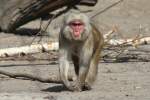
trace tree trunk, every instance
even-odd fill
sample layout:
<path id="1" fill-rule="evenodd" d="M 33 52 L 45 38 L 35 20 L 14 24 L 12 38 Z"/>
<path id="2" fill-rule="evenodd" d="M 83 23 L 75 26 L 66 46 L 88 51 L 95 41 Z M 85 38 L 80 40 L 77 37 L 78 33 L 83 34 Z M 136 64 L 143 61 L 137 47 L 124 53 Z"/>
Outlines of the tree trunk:
<path id="1" fill-rule="evenodd" d="M 14 31 L 17 28 L 22 25 L 26 24 L 28 22 L 41 17 L 46 15 L 50 12 L 54 11 L 65 6 L 69 6 L 71 7 L 78 4 L 82 5 L 93 6 L 96 4 L 97 0 L 0 0 L 0 6 L 1 10 L 0 17 L 0 26 L 3 31 L 10 32 Z"/>

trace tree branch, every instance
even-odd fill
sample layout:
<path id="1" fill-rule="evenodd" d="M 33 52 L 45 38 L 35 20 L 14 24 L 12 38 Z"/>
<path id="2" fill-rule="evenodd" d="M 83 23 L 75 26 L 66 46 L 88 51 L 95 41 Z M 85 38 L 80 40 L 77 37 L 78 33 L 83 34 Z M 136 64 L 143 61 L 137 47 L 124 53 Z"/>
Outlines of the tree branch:
<path id="1" fill-rule="evenodd" d="M 28 79 L 33 81 L 37 81 L 45 83 L 62 83 L 62 82 L 59 76 L 54 76 L 47 78 L 40 77 L 38 76 L 34 76 L 30 74 L 22 73 L 12 73 L 0 70 L 0 74 L 7 76 L 11 78 L 20 79 Z M 69 80 L 72 81 L 72 76 L 69 76 Z"/>

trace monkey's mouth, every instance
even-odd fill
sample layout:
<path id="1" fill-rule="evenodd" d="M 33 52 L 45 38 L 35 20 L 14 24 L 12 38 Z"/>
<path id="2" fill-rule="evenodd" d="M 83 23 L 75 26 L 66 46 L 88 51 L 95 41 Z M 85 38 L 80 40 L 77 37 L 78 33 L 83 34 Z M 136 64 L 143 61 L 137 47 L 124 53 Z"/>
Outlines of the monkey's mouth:
<path id="1" fill-rule="evenodd" d="M 80 35 L 84 30 L 84 23 L 80 21 L 76 20 L 78 21 L 73 21 L 70 23 L 70 27 L 71 27 L 73 31 L 73 35 L 76 37 L 80 37 Z"/>

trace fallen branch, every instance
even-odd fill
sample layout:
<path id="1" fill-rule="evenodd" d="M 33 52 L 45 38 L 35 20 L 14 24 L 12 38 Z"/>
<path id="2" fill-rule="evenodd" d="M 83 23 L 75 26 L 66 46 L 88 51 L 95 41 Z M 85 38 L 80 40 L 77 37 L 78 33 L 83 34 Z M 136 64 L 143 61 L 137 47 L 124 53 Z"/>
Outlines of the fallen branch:
<path id="1" fill-rule="evenodd" d="M 47 78 L 40 77 L 38 76 L 34 76 L 30 74 L 16 73 L 12 73 L 0 70 L 0 74 L 7 76 L 11 78 L 20 79 L 27 79 L 35 81 L 37 81 L 45 83 L 62 83 L 62 82 L 59 76 L 55 76 Z M 72 76 L 69 76 L 69 80 L 72 81 Z"/>
<path id="2" fill-rule="evenodd" d="M 30 54 L 43 52 L 47 52 L 53 50 L 58 50 L 59 48 L 59 43 L 57 42 L 50 42 L 50 43 L 34 44 L 27 46 L 18 47 L 8 48 L 0 49 L 0 57 L 8 57 L 16 55 L 25 55 Z M 136 37 L 128 39 L 112 39 L 112 36 L 111 35 L 115 32 L 117 32 L 117 27 L 115 26 L 106 34 L 104 34 L 105 45 L 118 46 L 133 45 L 131 46 L 137 47 L 138 45 L 145 44 L 150 44 L 150 37 L 140 37 L 138 34 Z"/>
<path id="3" fill-rule="evenodd" d="M 135 48 L 134 46 L 124 46 L 120 45 L 122 46 L 105 46 L 105 48 L 103 50 L 102 60 L 105 62 L 142 62 L 140 61 L 145 62 L 149 62 L 150 60 L 150 49 L 149 45 L 141 45 Z"/>
<path id="4" fill-rule="evenodd" d="M 137 45 L 146 44 L 150 44 L 150 37 L 142 37 L 144 38 L 130 39 L 110 39 L 107 44 L 115 46 L 120 45 Z"/>
<path id="5" fill-rule="evenodd" d="M 97 0 L 18 0 L 13 0 L 13 2 L 10 0 L 5 0 L 5 2 L 2 0 L 0 0 L 1 4 L 1 15 L 3 16 L 0 16 L 0 26 L 2 30 L 8 32 L 12 32 L 16 30 L 19 27 L 29 22 L 38 18 L 42 18 L 46 16 L 48 16 L 49 12 L 51 14 L 55 11 L 63 8 L 64 7 L 68 6 L 72 7 L 78 5 L 93 6 L 99 1 Z M 51 18 L 50 15 L 49 17 Z"/>
<path id="6" fill-rule="evenodd" d="M 117 27 L 115 25 L 112 30 L 111 30 L 106 34 L 104 34 L 105 43 L 109 45 L 115 46 L 126 45 L 131 45 L 135 47 L 138 45 L 145 44 L 150 44 L 150 37 L 140 37 L 140 35 L 135 36 L 134 38 L 126 39 L 120 38 L 122 39 L 112 39 L 112 36 L 111 36 L 113 33 L 118 31 Z"/>
<path id="7" fill-rule="evenodd" d="M 24 55 L 38 53 L 43 52 L 47 52 L 53 50 L 58 50 L 59 48 L 59 43 L 57 42 L 51 42 L 51 43 L 35 44 L 27 46 L 18 47 L 8 48 L 0 49 L 0 57 L 8 57 L 16 55 Z M 132 39 L 110 39 L 110 38 L 109 34 L 110 35 L 114 32 L 116 31 L 112 30 L 111 29 L 108 34 L 104 35 L 106 45 L 107 44 L 113 46 L 128 45 L 136 46 L 142 44 L 149 44 L 150 42 L 150 37 L 137 38 L 135 39 L 136 38 Z"/>
<path id="8" fill-rule="evenodd" d="M 59 46 L 58 48 L 58 42 L 54 42 L 52 43 L 47 43 L 39 44 L 35 44 L 27 46 L 18 47 L 8 48 L 0 49 L 0 57 L 8 57 L 16 55 L 25 55 L 34 53 L 45 52 L 52 50 L 58 50 Z"/>

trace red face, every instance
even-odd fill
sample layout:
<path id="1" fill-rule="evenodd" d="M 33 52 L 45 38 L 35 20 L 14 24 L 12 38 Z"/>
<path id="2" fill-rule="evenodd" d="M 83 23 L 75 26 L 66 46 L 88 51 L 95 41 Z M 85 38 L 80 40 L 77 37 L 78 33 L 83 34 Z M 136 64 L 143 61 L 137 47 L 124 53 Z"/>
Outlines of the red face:
<path id="1" fill-rule="evenodd" d="M 70 21 L 70 26 L 73 31 L 73 32 L 74 37 L 78 37 L 76 38 L 80 37 L 80 35 L 84 30 L 84 23 L 78 20 L 76 20 L 71 22 Z"/>

